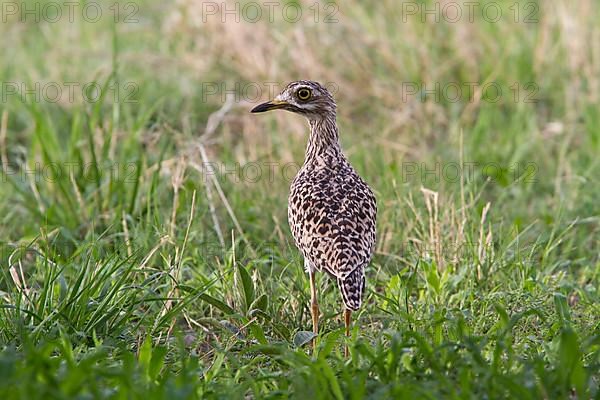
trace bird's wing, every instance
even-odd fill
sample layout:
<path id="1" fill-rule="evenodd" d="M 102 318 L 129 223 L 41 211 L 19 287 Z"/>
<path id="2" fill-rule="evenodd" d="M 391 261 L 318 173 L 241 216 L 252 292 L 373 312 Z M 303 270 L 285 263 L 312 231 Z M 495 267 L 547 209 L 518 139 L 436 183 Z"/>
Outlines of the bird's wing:
<path id="1" fill-rule="evenodd" d="M 302 185 L 302 193 L 290 193 L 290 222 L 295 241 L 302 252 L 317 269 L 326 271 L 339 278 L 344 279 L 358 267 L 364 267 L 370 260 L 374 250 L 375 240 L 376 203 L 373 193 L 357 174 L 352 172 L 347 174 L 323 175 L 320 180 L 311 175 L 311 183 Z"/>

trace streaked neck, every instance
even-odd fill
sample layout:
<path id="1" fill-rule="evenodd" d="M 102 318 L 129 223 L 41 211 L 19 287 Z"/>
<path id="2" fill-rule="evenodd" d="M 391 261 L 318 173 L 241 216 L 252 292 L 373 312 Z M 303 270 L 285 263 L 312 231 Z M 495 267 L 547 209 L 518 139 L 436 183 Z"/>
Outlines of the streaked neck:
<path id="1" fill-rule="evenodd" d="M 341 147 L 339 141 L 338 129 L 335 116 L 335 114 L 321 119 L 310 120 L 310 135 L 305 156 L 305 164 L 314 161 L 318 156 L 328 152 L 332 154 L 338 153 L 342 155 Z"/>

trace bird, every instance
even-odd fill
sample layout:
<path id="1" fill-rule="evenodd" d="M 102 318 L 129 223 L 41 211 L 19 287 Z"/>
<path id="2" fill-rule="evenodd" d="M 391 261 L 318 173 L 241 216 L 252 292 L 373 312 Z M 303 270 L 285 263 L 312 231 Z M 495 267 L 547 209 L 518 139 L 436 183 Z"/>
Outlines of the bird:
<path id="1" fill-rule="evenodd" d="M 351 314 L 360 308 L 365 290 L 365 270 L 373 256 L 376 240 L 376 224 L 377 204 L 373 191 L 350 164 L 341 147 L 336 116 L 336 102 L 327 88 L 318 82 L 306 80 L 290 82 L 275 98 L 252 109 L 251 113 L 260 113 L 273 110 L 283 110 L 302 115 L 308 120 L 310 131 L 303 164 L 291 184 L 288 202 L 288 219 L 295 245 L 303 256 L 305 269 L 309 276 L 311 295 L 311 313 L 313 329 L 313 352 L 316 346 L 315 340 L 319 333 L 319 308 L 314 273 L 323 271 L 329 274 L 337 283 L 344 306 L 343 310 L 346 337 L 350 336 Z M 346 343 L 344 353 L 348 357 L 348 348 Z"/>

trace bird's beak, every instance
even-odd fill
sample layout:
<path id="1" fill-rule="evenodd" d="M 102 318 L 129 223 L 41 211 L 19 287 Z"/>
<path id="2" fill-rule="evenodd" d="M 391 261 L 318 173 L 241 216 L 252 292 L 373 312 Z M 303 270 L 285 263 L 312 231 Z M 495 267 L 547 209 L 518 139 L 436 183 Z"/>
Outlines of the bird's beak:
<path id="1" fill-rule="evenodd" d="M 286 101 L 274 99 L 274 100 L 264 103 L 261 104 L 255 107 L 251 110 L 251 113 L 257 113 L 264 112 L 277 109 L 280 109 L 284 107 L 289 104 Z"/>

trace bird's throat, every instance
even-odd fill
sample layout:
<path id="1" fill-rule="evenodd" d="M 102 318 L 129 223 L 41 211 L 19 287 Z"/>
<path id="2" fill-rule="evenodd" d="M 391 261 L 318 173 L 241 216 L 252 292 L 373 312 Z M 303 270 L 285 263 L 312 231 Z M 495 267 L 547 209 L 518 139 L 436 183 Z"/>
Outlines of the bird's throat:
<path id="1" fill-rule="evenodd" d="M 305 164 L 316 161 L 319 156 L 325 153 L 337 153 L 341 156 L 342 153 L 339 141 L 338 129 L 335 116 L 325 118 L 316 120 L 310 120 L 310 135 L 305 156 Z"/>

